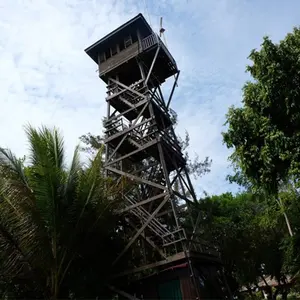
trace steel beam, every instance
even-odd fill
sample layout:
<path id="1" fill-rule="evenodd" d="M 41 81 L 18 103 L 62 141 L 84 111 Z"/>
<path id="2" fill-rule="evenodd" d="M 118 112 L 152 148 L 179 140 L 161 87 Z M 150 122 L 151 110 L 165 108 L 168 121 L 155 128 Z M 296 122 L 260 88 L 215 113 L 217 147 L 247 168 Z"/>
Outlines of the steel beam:
<path id="1" fill-rule="evenodd" d="M 157 200 L 165 196 L 165 193 L 160 193 L 162 194 L 157 195 L 142 201 L 140 201 L 133 205 L 131 205 L 119 211 L 118 213 L 123 213 L 127 211 L 131 211 L 130 210 L 143 205 L 153 201 L 156 200 Z"/>
<path id="2" fill-rule="evenodd" d="M 132 245 L 142 232 L 148 225 L 165 204 L 168 201 L 169 197 L 170 196 L 165 196 L 165 198 L 155 210 L 150 216 L 148 219 L 137 232 L 124 249 L 115 260 L 112 265 L 114 266 L 125 253 L 127 252 L 131 245 Z"/>
<path id="3" fill-rule="evenodd" d="M 149 238 L 149 237 L 146 236 L 145 233 L 142 233 L 141 235 L 153 249 L 154 249 L 164 258 L 166 258 L 166 256 L 161 249 L 154 244 Z M 134 224 L 131 222 L 129 222 L 129 225 L 132 226 L 133 229 L 135 229 L 135 231 L 138 231 L 138 227 L 137 229 Z"/>
<path id="4" fill-rule="evenodd" d="M 151 74 L 157 58 L 158 56 L 158 54 L 160 50 L 160 46 L 158 46 L 154 57 L 148 73 L 145 81 L 145 85 L 147 85 L 149 79 Z"/>
<path id="5" fill-rule="evenodd" d="M 179 77 L 180 71 L 178 71 L 178 73 L 176 75 L 175 79 L 170 95 L 166 106 L 167 108 L 168 109 L 172 99 L 174 91 L 175 91 L 175 87 L 177 86 L 177 82 Z"/>
<path id="6" fill-rule="evenodd" d="M 114 79 L 111 79 L 113 82 L 124 88 L 124 90 L 128 90 L 143 98 L 146 98 L 146 96 L 135 90 L 130 87 L 129 87 L 122 83 Z"/>
<path id="7" fill-rule="evenodd" d="M 149 181 L 134 175 L 127 173 L 111 167 L 105 167 L 110 171 L 118 174 L 129 178 L 136 181 L 144 183 L 157 188 L 164 190 L 166 190 L 166 187 L 162 185 Z"/>

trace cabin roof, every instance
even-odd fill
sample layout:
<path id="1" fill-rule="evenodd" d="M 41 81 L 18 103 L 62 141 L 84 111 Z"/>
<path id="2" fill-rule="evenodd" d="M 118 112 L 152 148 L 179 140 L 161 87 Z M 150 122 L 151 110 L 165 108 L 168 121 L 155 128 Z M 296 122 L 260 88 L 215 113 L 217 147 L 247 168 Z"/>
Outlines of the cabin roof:
<path id="1" fill-rule="evenodd" d="M 128 34 L 139 29 L 142 36 L 147 36 L 154 32 L 153 31 L 148 23 L 141 13 L 136 16 L 122 25 L 105 36 L 84 50 L 98 65 L 98 54 L 104 52 L 108 47 L 112 46 L 123 38 Z"/>

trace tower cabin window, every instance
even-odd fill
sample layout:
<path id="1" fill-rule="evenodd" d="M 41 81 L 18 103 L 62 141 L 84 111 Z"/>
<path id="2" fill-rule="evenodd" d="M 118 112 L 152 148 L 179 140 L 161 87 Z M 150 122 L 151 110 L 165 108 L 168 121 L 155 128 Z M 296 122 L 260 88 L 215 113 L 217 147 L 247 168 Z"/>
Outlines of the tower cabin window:
<path id="1" fill-rule="evenodd" d="M 110 58 L 111 56 L 111 50 L 109 47 L 105 52 L 105 54 L 106 60 Z"/>
<path id="2" fill-rule="evenodd" d="M 124 39 L 124 44 L 125 48 L 129 47 L 132 43 L 132 39 L 130 35 L 128 36 Z"/>
<path id="3" fill-rule="evenodd" d="M 101 63 L 105 61 L 105 53 L 104 52 L 100 54 L 99 57 L 100 63 Z"/>
<path id="4" fill-rule="evenodd" d="M 124 41 L 123 41 L 119 43 L 119 50 L 120 52 L 124 50 L 125 48 Z"/>
<path id="5" fill-rule="evenodd" d="M 118 53 L 118 49 L 117 44 L 112 47 L 111 48 L 111 56 L 113 56 L 117 54 Z"/>

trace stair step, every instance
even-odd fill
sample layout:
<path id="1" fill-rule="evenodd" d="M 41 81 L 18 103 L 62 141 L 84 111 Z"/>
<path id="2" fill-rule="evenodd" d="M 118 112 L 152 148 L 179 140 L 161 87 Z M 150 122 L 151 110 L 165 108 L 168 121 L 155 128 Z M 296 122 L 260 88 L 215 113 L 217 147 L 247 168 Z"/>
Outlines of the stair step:
<path id="1" fill-rule="evenodd" d="M 170 236 L 168 235 L 173 235 L 180 232 L 183 232 L 183 229 L 181 228 L 172 232 L 170 232 L 164 235 L 163 237 Z"/>
<path id="2" fill-rule="evenodd" d="M 131 103 L 131 101 L 127 101 L 129 100 L 121 96 L 119 96 L 119 99 L 128 106 L 132 108 L 135 106 L 133 105 L 135 104 Z"/>
<path id="3" fill-rule="evenodd" d="M 132 145 L 138 148 L 142 145 L 139 144 L 131 138 L 128 138 L 127 141 Z"/>
<path id="4" fill-rule="evenodd" d="M 166 243 L 163 244 L 163 247 L 165 247 L 169 246 L 173 244 L 179 243 L 179 242 L 187 240 L 184 238 L 182 238 L 180 239 Z"/>
<path id="5" fill-rule="evenodd" d="M 148 226 L 154 233 L 159 235 L 162 238 L 163 235 L 167 235 L 169 233 L 167 229 L 165 228 L 163 224 L 162 224 L 155 218 L 153 218 L 150 222 Z M 137 207 L 131 210 L 131 212 L 139 218 L 141 218 L 145 221 L 150 217 L 150 213 L 143 208 L 141 207 Z M 127 198 L 127 200 L 131 205 L 137 203 L 135 200 L 129 199 L 129 202 Z"/>

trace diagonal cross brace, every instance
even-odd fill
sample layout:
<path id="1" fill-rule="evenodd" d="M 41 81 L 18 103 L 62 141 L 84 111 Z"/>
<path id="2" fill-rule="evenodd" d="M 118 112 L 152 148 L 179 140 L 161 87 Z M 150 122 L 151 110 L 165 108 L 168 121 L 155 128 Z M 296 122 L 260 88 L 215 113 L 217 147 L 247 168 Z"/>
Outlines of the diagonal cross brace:
<path id="1" fill-rule="evenodd" d="M 130 241 L 119 255 L 115 260 L 112 265 L 113 266 L 117 263 L 122 256 L 127 252 L 130 247 L 141 234 L 148 225 L 154 218 L 156 215 L 162 208 L 169 199 L 169 195 L 168 194 L 165 198 L 155 210 L 143 225 L 136 233 L 132 239 Z"/>
<path id="2" fill-rule="evenodd" d="M 140 201 L 132 205 L 128 206 L 125 208 L 119 211 L 119 213 L 123 213 L 127 211 L 129 211 L 135 208 L 148 203 L 159 199 L 163 197 L 164 196 L 166 195 L 164 193 L 160 193 L 162 194 L 157 195 L 142 201 Z"/>
<path id="3" fill-rule="evenodd" d="M 130 133 L 130 131 L 128 131 L 124 136 L 117 146 L 114 150 L 113 152 L 107 160 L 107 163 L 111 161 L 111 160 L 117 152 L 120 147 Z M 141 116 L 148 105 L 148 103 L 145 103 L 145 104 L 139 114 L 135 121 L 133 122 L 132 126 L 135 126 L 138 120 Z"/>
<path id="4" fill-rule="evenodd" d="M 176 75 L 175 79 L 170 95 L 166 106 L 167 108 L 168 109 L 173 96 L 174 90 L 175 92 L 175 87 L 177 86 L 177 82 L 179 77 L 180 71 L 178 71 L 178 73 Z"/>
<path id="5" fill-rule="evenodd" d="M 152 63 L 150 67 L 150 69 L 148 73 L 145 81 L 145 85 L 147 85 L 149 79 L 152 72 L 153 68 L 158 56 L 158 54 L 160 50 L 160 46 L 158 46 L 157 50 L 153 59 Z"/>
<path id="6" fill-rule="evenodd" d="M 111 171 L 120 175 L 122 175 L 134 180 L 141 182 L 142 182 L 151 186 L 153 186 L 160 189 L 165 190 L 166 188 L 165 186 L 155 183 L 145 179 L 143 179 L 137 176 L 132 175 L 114 168 L 112 167 L 106 167 L 107 170 Z"/>
<path id="7" fill-rule="evenodd" d="M 130 92 L 134 93 L 139 96 L 143 98 L 145 98 L 147 97 L 143 94 L 131 88 L 120 82 L 116 80 L 111 78 L 111 80 L 115 83 L 119 85 L 125 89 L 130 91 Z"/>
<path id="8" fill-rule="evenodd" d="M 156 246 L 144 233 L 141 233 L 141 235 L 148 243 L 150 245 L 164 258 L 166 258 L 166 256 L 163 251 Z M 138 227 L 137 229 L 134 224 L 131 222 L 129 222 L 129 225 L 136 231 L 138 231 Z"/>

